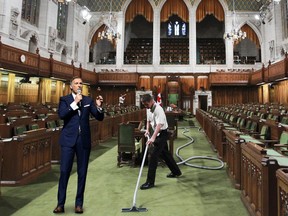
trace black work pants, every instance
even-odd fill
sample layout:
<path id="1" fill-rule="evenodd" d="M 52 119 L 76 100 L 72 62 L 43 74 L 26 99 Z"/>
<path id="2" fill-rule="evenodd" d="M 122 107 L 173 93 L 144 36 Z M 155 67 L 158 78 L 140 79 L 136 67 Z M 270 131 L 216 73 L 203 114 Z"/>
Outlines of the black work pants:
<path id="1" fill-rule="evenodd" d="M 180 175 L 182 173 L 181 172 L 173 157 L 169 151 L 168 150 L 168 143 L 167 145 L 168 134 L 167 130 L 162 130 L 155 140 L 153 150 L 150 156 L 148 173 L 147 178 L 147 182 L 149 182 L 153 184 L 155 183 L 156 171 L 158 163 L 160 157 L 164 160 L 166 164 L 172 173 L 176 175 Z"/>

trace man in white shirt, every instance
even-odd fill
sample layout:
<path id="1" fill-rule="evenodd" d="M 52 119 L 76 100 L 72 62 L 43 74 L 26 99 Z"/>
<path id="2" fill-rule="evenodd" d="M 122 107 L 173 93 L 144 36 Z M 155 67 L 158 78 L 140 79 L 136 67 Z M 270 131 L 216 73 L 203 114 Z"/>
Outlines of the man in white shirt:
<path id="1" fill-rule="evenodd" d="M 147 145 L 151 145 L 153 142 L 154 147 L 152 152 L 150 156 L 149 167 L 146 182 L 139 188 L 143 190 L 148 189 L 154 187 L 157 167 L 160 155 L 170 170 L 172 172 L 166 176 L 169 178 L 174 178 L 178 177 L 182 174 L 172 155 L 168 150 L 167 140 L 168 138 L 168 134 L 167 130 L 168 126 L 165 113 L 162 107 L 154 101 L 153 97 L 149 94 L 146 94 L 141 97 L 141 101 L 143 105 L 147 108 L 147 122 L 145 135 L 150 135 L 150 126 L 153 130 L 153 133 L 150 138 L 147 142 Z"/>
<path id="2" fill-rule="evenodd" d="M 124 106 L 125 98 L 126 94 L 121 94 L 119 98 L 119 106 Z"/>

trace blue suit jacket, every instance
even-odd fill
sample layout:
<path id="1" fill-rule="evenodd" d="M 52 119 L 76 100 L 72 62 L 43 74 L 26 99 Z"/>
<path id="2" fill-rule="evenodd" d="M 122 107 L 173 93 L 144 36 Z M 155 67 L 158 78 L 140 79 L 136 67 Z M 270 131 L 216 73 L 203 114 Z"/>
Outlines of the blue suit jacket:
<path id="1" fill-rule="evenodd" d="M 84 148 L 91 148 L 91 134 L 90 130 L 89 117 L 90 113 L 98 120 L 102 121 L 104 118 L 104 112 L 99 111 L 95 105 L 94 101 L 89 97 L 83 95 L 81 103 L 81 115 L 79 116 L 78 110 L 73 110 L 70 105 L 74 100 L 73 95 L 69 94 L 60 98 L 58 113 L 59 117 L 64 120 L 64 125 L 62 129 L 60 137 L 60 142 L 59 140 L 61 146 L 71 147 L 75 145 L 77 137 L 79 133 L 79 125 L 81 129 L 81 133 L 82 143 Z"/>

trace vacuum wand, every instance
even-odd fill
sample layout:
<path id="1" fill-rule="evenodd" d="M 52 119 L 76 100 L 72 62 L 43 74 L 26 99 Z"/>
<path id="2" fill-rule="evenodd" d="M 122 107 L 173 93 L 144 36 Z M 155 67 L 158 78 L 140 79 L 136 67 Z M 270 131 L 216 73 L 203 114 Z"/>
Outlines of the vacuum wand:
<path id="1" fill-rule="evenodd" d="M 140 180 L 142 173 L 145 162 L 145 161 L 147 154 L 149 146 L 147 144 L 147 142 L 146 142 L 144 154 L 141 165 L 137 181 L 134 193 L 133 199 L 133 203 L 132 208 L 122 208 L 122 212 L 144 212 L 148 211 L 147 208 L 137 208 L 136 205 L 136 201 L 138 189 L 140 181 Z M 150 138 L 148 135 L 147 137 L 148 141 Z"/>

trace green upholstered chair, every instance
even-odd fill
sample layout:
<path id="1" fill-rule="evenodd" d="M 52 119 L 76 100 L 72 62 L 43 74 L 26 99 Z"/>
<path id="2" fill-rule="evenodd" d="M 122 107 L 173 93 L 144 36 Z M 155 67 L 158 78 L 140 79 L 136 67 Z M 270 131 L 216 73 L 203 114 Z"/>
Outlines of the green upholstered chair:
<path id="1" fill-rule="evenodd" d="M 252 121 L 249 131 L 249 132 L 253 132 L 257 131 L 258 124 L 256 123 L 258 122 Z"/>
<path id="2" fill-rule="evenodd" d="M 245 127 L 240 128 L 241 131 L 246 132 L 244 131 L 249 131 L 251 127 L 252 122 L 249 118 L 249 120 L 247 120 L 245 126 L 243 125 Z"/>
<path id="3" fill-rule="evenodd" d="M 173 104 L 177 105 L 178 103 L 178 94 L 169 94 L 168 97 L 169 104 Z"/>
<path id="4" fill-rule="evenodd" d="M 270 138 L 271 140 L 271 130 L 269 126 L 267 125 L 263 125 L 260 131 L 260 133 L 253 134 L 253 137 L 257 139 L 261 142 L 267 147 L 271 142 L 274 142 L 275 144 L 275 140 L 271 141 Z"/>
<path id="5" fill-rule="evenodd" d="M 288 116 L 283 116 L 280 123 L 288 125 Z"/>
<path id="6" fill-rule="evenodd" d="M 34 130 L 39 129 L 39 125 L 36 123 L 31 124 L 29 126 L 29 130 Z"/>
<path id="7" fill-rule="evenodd" d="M 49 129 L 53 129 L 57 128 L 56 122 L 52 120 L 53 121 L 47 121 L 47 124 L 46 122 L 47 125 L 48 130 Z"/>
<path id="8" fill-rule="evenodd" d="M 18 119 L 18 117 L 16 116 L 8 116 L 7 119 L 8 122 L 11 123 L 12 123 Z"/>
<path id="9" fill-rule="evenodd" d="M 46 115 L 42 113 L 38 114 L 37 115 L 37 119 L 45 119 L 46 117 Z"/>
<path id="10" fill-rule="evenodd" d="M 20 126 L 15 126 L 14 129 L 14 134 L 15 136 L 22 135 L 26 130 L 27 132 L 27 129 L 25 125 L 18 125 Z"/>
<path id="11" fill-rule="evenodd" d="M 59 119 L 55 122 L 57 122 L 57 126 L 60 127 L 62 127 L 64 124 L 64 120 L 60 119 Z"/>
<path id="12" fill-rule="evenodd" d="M 273 147 L 274 149 L 283 154 L 288 155 L 288 131 L 283 131 L 280 136 L 279 142 L 278 144 L 274 144 Z"/>
<path id="13" fill-rule="evenodd" d="M 142 139 L 136 139 L 135 136 L 135 124 L 129 124 L 121 123 L 120 125 L 119 123 L 118 136 L 118 147 L 117 166 L 120 167 L 122 163 L 123 164 L 129 164 L 133 166 L 136 166 L 136 159 L 140 157 Z"/>
<path id="14" fill-rule="evenodd" d="M 246 120 L 245 118 L 241 118 L 241 120 L 240 120 L 238 128 L 241 129 L 245 126 Z"/>

